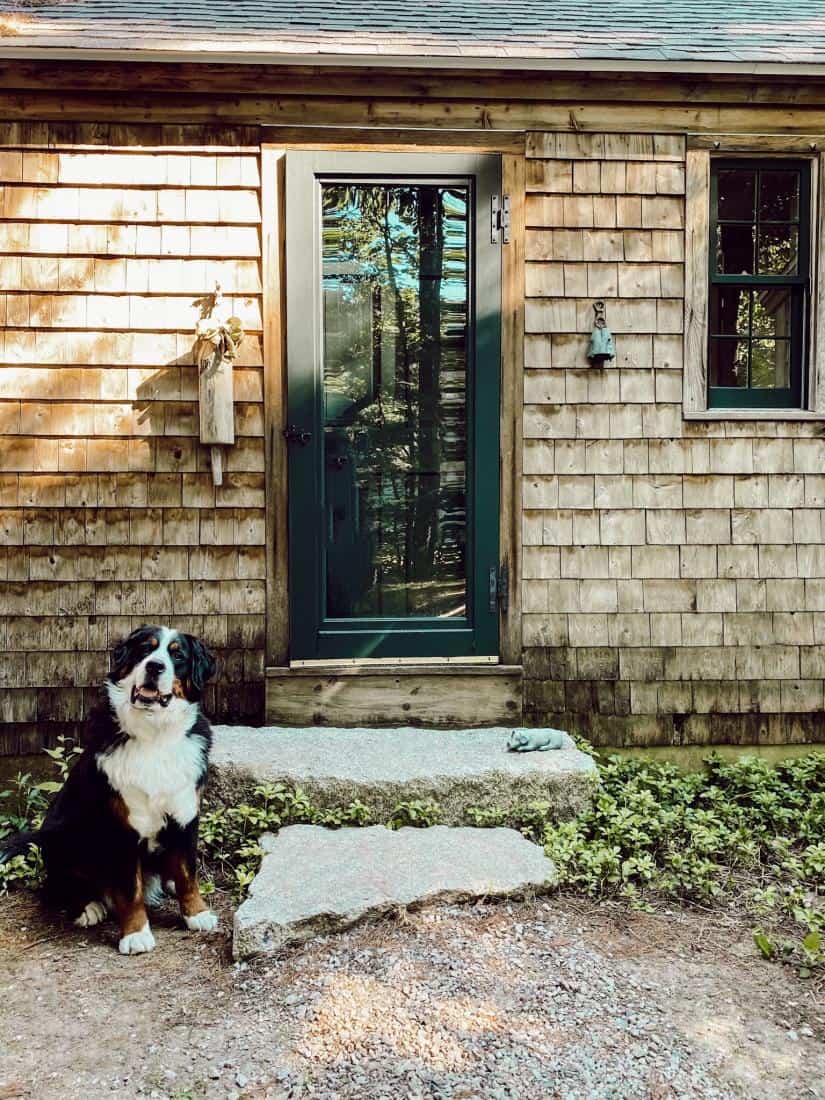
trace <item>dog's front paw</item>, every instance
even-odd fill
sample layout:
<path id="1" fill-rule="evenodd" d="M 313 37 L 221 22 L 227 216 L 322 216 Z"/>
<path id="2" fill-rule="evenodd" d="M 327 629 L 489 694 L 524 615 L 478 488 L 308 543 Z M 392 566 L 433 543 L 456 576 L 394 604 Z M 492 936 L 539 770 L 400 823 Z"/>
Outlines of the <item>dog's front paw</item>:
<path id="1" fill-rule="evenodd" d="M 215 930 L 218 925 L 218 916 L 212 910 L 205 910 L 197 914 L 190 916 L 184 915 L 184 920 L 189 930 L 195 931 L 210 932 Z"/>
<path id="2" fill-rule="evenodd" d="M 100 901 L 91 901 L 85 907 L 79 916 L 75 919 L 74 924 L 80 928 L 86 928 L 95 926 L 104 920 L 108 913 L 106 905 Z"/>
<path id="3" fill-rule="evenodd" d="M 140 930 L 122 937 L 119 942 L 118 947 L 119 952 L 124 955 L 131 955 L 149 952 L 155 948 L 155 941 L 148 923 Z"/>

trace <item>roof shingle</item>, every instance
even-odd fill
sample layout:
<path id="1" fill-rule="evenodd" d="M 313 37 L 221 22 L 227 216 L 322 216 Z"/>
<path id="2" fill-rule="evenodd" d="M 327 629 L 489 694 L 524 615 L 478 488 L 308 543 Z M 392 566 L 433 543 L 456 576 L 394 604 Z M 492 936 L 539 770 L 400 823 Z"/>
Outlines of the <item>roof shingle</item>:
<path id="1" fill-rule="evenodd" d="M 0 54 L 29 50 L 95 50 L 190 54 L 231 54 L 288 58 L 359 55 L 398 60 L 446 57 L 547 62 L 557 60 L 632 63 L 673 63 L 813 65 L 825 64 L 825 2 L 818 0 L 737 0 L 724 5 L 717 0 L 527 0 L 388 0 L 372 6 L 360 0 L 87 0 L 0 0 Z"/>

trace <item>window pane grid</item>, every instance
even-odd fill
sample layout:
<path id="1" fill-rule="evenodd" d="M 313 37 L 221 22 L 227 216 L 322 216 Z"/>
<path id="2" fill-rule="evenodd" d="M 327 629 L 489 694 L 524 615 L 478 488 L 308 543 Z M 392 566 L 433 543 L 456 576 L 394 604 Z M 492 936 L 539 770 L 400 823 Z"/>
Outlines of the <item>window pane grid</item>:
<path id="1" fill-rule="evenodd" d="M 769 164 L 741 161 L 714 163 L 711 171 L 710 341 L 709 374 L 710 405 L 798 405 L 801 392 L 803 325 L 807 287 L 808 242 L 805 227 L 808 203 L 809 167 L 806 163 L 778 160 Z"/>

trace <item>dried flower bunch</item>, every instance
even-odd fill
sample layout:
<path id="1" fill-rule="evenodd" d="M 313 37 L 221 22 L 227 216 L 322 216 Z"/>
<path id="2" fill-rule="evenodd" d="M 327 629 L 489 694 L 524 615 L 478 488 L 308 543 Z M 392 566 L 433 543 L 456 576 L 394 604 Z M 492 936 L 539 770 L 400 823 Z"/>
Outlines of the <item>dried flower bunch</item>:
<path id="1" fill-rule="evenodd" d="M 239 347 L 244 337 L 244 331 L 240 319 L 233 316 L 224 321 L 219 321 L 212 317 L 203 318 L 198 321 L 196 329 L 196 335 L 198 339 L 210 342 L 220 354 L 220 359 L 232 361 L 236 358 Z"/>

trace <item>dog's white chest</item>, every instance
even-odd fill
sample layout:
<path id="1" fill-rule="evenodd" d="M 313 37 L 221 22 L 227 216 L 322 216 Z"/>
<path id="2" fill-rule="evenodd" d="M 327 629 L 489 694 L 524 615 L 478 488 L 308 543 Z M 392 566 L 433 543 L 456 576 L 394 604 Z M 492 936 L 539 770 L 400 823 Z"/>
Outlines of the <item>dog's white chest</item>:
<path id="1" fill-rule="evenodd" d="M 197 811 L 197 804 L 194 785 L 186 789 L 166 791 L 150 794 L 136 786 L 127 785 L 119 791 L 128 811 L 129 823 L 141 837 L 147 840 L 151 849 L 155 846 L 156 838 L 169 817 L 182 826 L 187 825 L 194 817 Z"/>
<path id="2" fill-rule="evenodd" d="M 107 755 L 98 757 L 98 763 L 111 785 L 120 795 L 128 812 L 129 824 L 152 848 L 168 817 L 182 826 L 187 825 L 198 813 L 197 781 L 203 769 L 203 746 L 201 740 L 184 736 L 171 741 L 164 740 L 158 743 L 130 740 Z"/>

